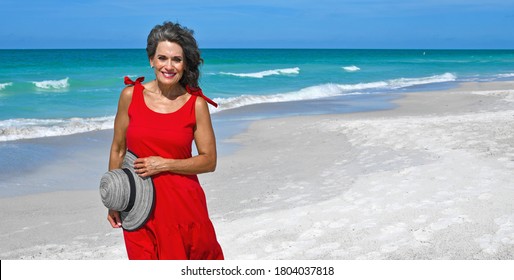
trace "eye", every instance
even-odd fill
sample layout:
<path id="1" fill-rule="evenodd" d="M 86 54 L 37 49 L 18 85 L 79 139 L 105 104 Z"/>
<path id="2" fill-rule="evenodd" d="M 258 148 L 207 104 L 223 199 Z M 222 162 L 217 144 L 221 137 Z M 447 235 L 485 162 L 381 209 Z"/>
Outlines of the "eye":
<path id="1" fill-rule="evenodd" d="M 166 59 L 166 57 L 162 56 L 158 56 L 158 60 L 163 61 L 167 60 Z"/>
<path id="2" fill-rule="evenodd" d="M 173 60 L 175 62 L 182 62 L 182 57 L 174 57 Z"/>

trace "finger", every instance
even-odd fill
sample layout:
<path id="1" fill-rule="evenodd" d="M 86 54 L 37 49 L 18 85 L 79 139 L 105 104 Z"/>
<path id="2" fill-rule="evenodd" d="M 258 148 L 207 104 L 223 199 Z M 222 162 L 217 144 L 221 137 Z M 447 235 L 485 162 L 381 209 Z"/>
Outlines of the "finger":
<path id="1" fill-rule="evenodd" d="M 113 217 L 114 215 L 114 219 L 116 223 L 120 226 L 121 226 L 121 222 L 120 213 L 121 212 L 115 211 Z"/>
<path id="2" fill-rule="evenodd" d="M 134 165 L 134 169 L 138 170 L 145 169 L 146 169 L 146 164 L 144 163 L 139 163 Z"/>
<path id="3" fill-rule="evenodd" d="M 111 227 L 115 228 L 119 227 L 117 223 L 112 216 L 108 215 L 107 219 L 109 222 L 111 226 Z"/>
<path id="4" fill-rule="evenodd" d="M 139 167 L 141 168 L 135 168 L 134 170 L 136 174 L 140 174 L 145 172 L 145 168 L 143 167 Z"/>
<path id="5" fill-rule="evenodd" d="M 113 228 L 117 228 L 121 227 L 121 220 L 119 212 L 110 210 L 108 216 L 108 220 Z"/>
<path id="6" fill-rule="evenodd" d="M 148 162 L 146 159 L 142 159 L 139 161 L 134 163 L 134 167 L 137 168 L 145 168 L 147 166 Z"/>

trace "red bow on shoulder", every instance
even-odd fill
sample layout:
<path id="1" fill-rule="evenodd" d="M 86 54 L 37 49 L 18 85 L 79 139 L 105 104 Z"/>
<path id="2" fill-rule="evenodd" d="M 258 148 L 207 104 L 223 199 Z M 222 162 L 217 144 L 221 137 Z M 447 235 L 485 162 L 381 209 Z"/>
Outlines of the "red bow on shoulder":
<path id="1" fill-rule="evenodd" d="M 125 85 L 133 85 L 140 84 L 144 81 L 144 77 L 138 77 L 135 81 L 131 80 L 127 75 L 126 77 L 125 75 L 124 80 Z"/>
<path id="2" fill-rule="evenodd" d="M 203 98 L 204 100 L 215 107 L 218 107 L 218 104 L 203 94 L 203 93 L 200 87 L 191 87 L 188 85 L 186 85 L 186 91 L 192 95 L 199 96 Z"/>

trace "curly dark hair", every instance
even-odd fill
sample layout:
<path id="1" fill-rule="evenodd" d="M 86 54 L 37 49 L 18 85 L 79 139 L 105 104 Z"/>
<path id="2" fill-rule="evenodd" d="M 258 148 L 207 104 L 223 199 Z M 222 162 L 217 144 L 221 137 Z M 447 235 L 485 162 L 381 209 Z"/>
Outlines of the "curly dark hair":
<path id="1" fill-rule="evenodd" d="M 200 74 L 199 67 L 203 62 L 197 43 L 193 35 L 194 31 L 177 23 L 173 23 L 166 20 L 162 25 L 157 25 L 153 28 L 148 36 L 146 50 L 148 56 L 151 60 L 154 56 L 159 42 L 167 41 L 179 44 L 183 50 L 185 58 L 185 64 L 186 68 L 183 76 L 179 82 L 184 87 L 189 86 L 194 88 L 198 87 L 198 82 Z"/>

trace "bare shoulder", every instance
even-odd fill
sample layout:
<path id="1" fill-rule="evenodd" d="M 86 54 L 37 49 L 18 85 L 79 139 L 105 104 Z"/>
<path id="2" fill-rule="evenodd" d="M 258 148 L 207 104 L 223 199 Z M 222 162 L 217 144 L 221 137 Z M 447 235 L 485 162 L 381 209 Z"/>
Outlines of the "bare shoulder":
<path id="1" fill-rule="evenodd" d="M 209 113 L 208 105 L 204 98 L 203 98 L 199 96 L 196 98 L 195 105 L 195 109 L 197 113 Z"/>
<path id="2" fill-rule="evenodd" d="M 129 87 L 125 87 L 121 92 L 119 100 L 119 110 L 127 110 L 132 100 L 133 93 L 134 91 L 134 87 L 132 86 L 127 86 Z"/>
<path id="3" fill-rule="evenodd" d="M 211 127 L 211 117 L 207 102 L 201 97 L 197 97 L 195 103 L 195 114 L 197 125 L 199 124 L 202 126 L 207 125 L 207 127 Z"/>
<path id="4" fill-rule="evenodd" d="M 126 87 L 122 90 L 120 98 L 124 99 L 125 98 L 129 98 L 131 99 L 133 94 L 134 88 L 134 86 L 128 86 Z"/>

